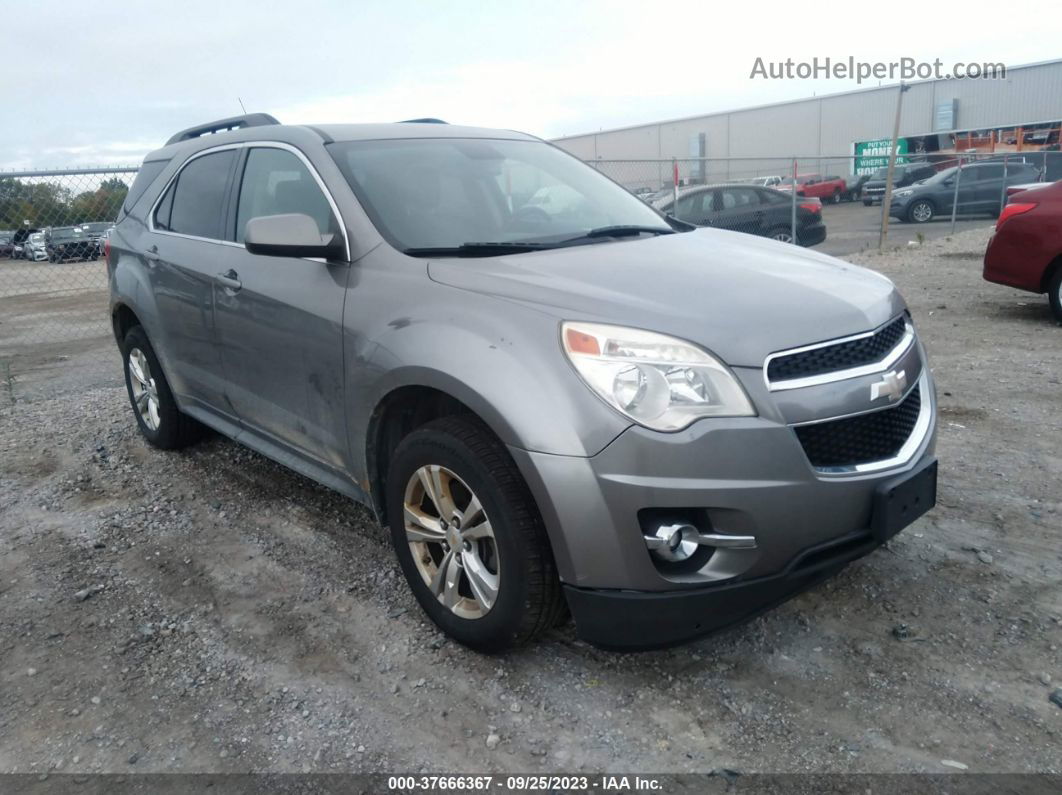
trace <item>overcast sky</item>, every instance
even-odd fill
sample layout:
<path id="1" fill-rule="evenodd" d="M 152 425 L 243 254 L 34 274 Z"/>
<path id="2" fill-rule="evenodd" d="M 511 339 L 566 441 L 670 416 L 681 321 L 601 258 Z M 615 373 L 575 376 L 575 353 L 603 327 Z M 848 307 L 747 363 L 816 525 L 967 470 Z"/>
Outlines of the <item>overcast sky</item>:
<path id="1" fill-rule="evenodd" d="M 867 61 L 891 61 L 906 56 L 929 61 L 997 61 L 1015 65 L 1062 57 L 1062 16 L 1056 2 L 1022 2 L 1011 17 L 1000 4 L 767 3 L 655 2 L 447 2 L 303 0 L 182 0 L 178 2 L 10 0 L 5 5 L 3 122 L 0 126 L 0 168 L 134 164 L 178 129 L 240 112 L 238 96 L 250 111 L 266 111 L 289 123 L 385 121 L 432 115 L 457 123 L 513 128 L 551 137 L 857 88 L 854 81 L 822 80 L 763 81 L 748 78 L 757 55 L 767 60 L 855 57 Z"/>

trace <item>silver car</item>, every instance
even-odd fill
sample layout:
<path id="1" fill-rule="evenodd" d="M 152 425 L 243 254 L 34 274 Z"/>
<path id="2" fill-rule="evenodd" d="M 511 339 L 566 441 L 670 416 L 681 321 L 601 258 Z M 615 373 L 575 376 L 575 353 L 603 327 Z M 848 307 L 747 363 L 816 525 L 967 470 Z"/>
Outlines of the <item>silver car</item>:
<path id="1" fill-rule="evenodd" d="M 190 444 L 211 428 L 372 508 L 390 533 L 401 568 L 424 610 L 441 629 L 469 647 L 492 652 L 536 637 L 573 615 L 578 635 L 602 647 L 637 650 L 683 642 L 748 618 L 817 583 L 872 550 L 934 505 L 935 387 L 906 304 L 887 278 L 826 256 L 738 233 L 692 227 L 662 215 L 595 170 L 543 140 L 509 131 L 457 127 L 429 120 L 377 125 L 286 126 L 258 113 L 186 129 L 146 158 L 110 236 L 108 263 L 112 316 L 135 420 L 149 443 L 168 450 Z"/>

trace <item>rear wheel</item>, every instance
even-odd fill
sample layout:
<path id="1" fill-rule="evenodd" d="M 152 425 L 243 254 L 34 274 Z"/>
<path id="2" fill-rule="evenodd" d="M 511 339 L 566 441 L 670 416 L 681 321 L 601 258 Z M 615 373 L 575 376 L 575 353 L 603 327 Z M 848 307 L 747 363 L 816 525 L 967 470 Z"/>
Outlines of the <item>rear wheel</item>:
<path id="1" fill-rule="evenodd" d="M 863 204 L 868 207 L 872 206 L 873 202 L 871 201 L 873 200 L 863 199 Z"/>
<path id="2" fill-rule="evenodd" d="M 832 196 L 832 202 L 835 204 L 839 204 L 842 198 L 840 190 L 835 190 Z"/>
<path id="3" fill-rule="evenodd" d="M 438 419 L 409 434 L 397 447 L 388 472 L 386 495 L 392 541 L 405 577 L 422 608 L 443 631 L 462 644 L 484 652 L 495 652 L 533 639 L 553 627 L 567 610 L 546 535 L 532 496 L 504 446 L 475 417 L 460 416 Z"/>
<path id="4" fill-rule="evenodd" d="M 1057 322 L 1062 323 L 1062 264 L 1056 267 L 1054 274 L 1048 283 L 1048 294 L 1051 308 Z"/>
<path id="5" fill-rule="evenodd" d="M 915 223 L 925 223 L 929 221 L 934 217 L 935 209 L 933 205 L 930 201 L 924 199 L 918 200 L 912 203 L 908 210 L 907 217 L 908 220 Z"/>
<path id="6" fill-rule="evenodd" d="M 776 227 L 768 232 L 767 236 L 776 241 L 787 243 L 793 243 L 793 236 L 789 227 Z"/>
<path id="7" fill-rule="evenodd" d="M 203 428 L 198 422 L 180 412 L 156 355 L 142 327 L 136 325 L 127 332 L 123 342 L 122 350 L 127 391 L 138 425 L 145 439 L 154 446 L 163 449 L 177 449 L 193 443 L 202 436 Z"/>

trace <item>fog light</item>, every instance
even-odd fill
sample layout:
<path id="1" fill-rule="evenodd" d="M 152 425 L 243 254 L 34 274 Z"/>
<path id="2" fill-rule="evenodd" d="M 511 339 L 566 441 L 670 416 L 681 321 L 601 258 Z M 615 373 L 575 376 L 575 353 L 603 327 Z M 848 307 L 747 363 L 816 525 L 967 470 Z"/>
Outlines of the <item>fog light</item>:
<path id="1" fill-rule="evenodd" d="M 682 561 L 691 557 L 698 550 L 698 540 L 699 532 L 695 526 L 687 524 L 669 524 L 659 526 L 653 535 L 644 536 L 646 544 L 653 554 L 663 560 L 673 562 Z"/>

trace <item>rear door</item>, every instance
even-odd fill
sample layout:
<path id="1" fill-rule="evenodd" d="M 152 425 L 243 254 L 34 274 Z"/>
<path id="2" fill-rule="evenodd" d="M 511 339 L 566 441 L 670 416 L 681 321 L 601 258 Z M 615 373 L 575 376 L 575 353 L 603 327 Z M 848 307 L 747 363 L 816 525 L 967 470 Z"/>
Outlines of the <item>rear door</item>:
<path id="1" fill-rule="evenodd" d="M 721 188 L 713 191 L 714 197 L 713 207 L 711 215 L 712 225 L 727 229 L 753 234 L 762 235 L 766 233 L 765 222 L 765 209 L 761 202 L 759 192 L 752 187 L 734 186 Z"/>
<path id="2" fill-rule="evenodd" d="M 157 328 L 148 330 L 153 336 L 172 388 L 184 403 L 232 418 L 224 397 L 224 377 L 218 352 L 214 344 L 213 288 L 214 279 L 227 248 L 222 238 L 227 198 L 237 154 L 235 147 L 198 154 L 185 163 L 153 207 L 145 246 L 140 253 L 150 278 L 159 321 Z"/>
<path id="3" fill-rule="evenodd" d="M 711 225 L 710 217 L 712 197 L 712 191 L 701 190 L 696 192 L 686 194 L 680 197 L 675 207 L 674 217 L 686 222 L 700 226 Z"/>
<path id="4" fill-rule="evenodd" d="M 322 465 L 336 472 L 347 469 L 342 346 L 342 318 L 350 263 L 250 254 L 243 246 L 244 230 L 250 218 L 298 212 L 312 217 L 322 233 L 342 234 L 337 214 L 308 158 L 288 145 L 256 144 L 247 148 L 238 166 L 237 188 L 230 206 L 228 235 L 235 245 L 226 248 L 226 263 L 217 269 L 214 290 L 217 339 L 227 374 L 226 394 L 245 428 L 284 455 L 293 452 L 319 471 Z"/>

